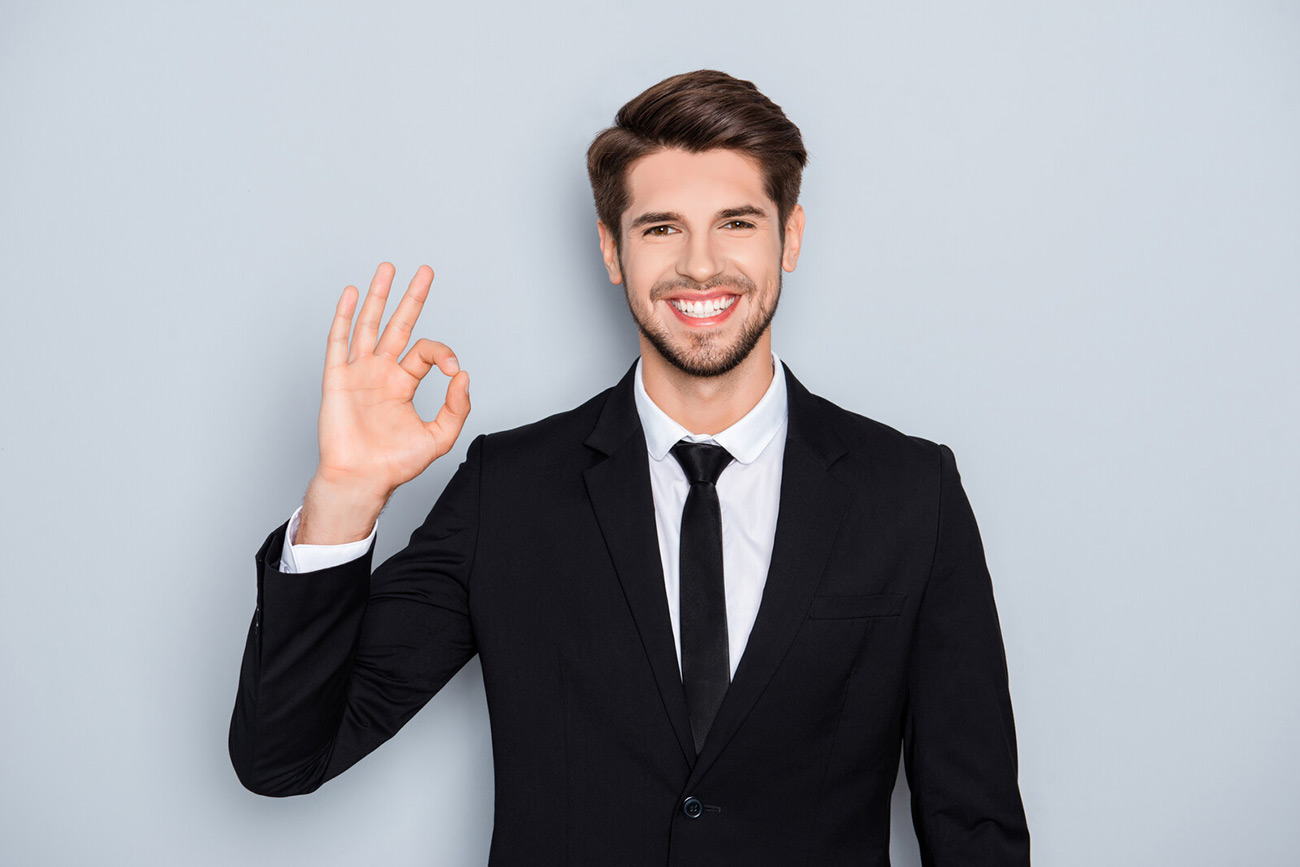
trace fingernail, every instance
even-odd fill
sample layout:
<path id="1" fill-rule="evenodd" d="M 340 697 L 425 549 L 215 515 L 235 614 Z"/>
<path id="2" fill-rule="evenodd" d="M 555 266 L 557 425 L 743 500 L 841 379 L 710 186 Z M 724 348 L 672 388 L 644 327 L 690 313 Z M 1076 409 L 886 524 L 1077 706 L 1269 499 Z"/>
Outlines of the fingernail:
<path id="1" fill-rule="evenodd" d="M 449 375 L 454 375 L 459 372 L 460 368 L 459 367 L 458 361 L 454 356 L 447 359 L 446 361 L 449 371 Z"/>

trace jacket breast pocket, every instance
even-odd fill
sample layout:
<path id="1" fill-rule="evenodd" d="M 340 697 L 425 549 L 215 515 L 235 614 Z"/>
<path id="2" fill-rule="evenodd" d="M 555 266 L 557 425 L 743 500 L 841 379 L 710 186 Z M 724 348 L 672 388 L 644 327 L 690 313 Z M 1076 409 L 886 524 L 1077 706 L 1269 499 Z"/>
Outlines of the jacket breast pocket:
<path id="1" fill-rule="evenodd" d="M 901 614 L 907 594 L 878 594 L 876 595 L 822 595 L 814 596 L 809 615 L 810 619 L 851 619 L 895 617 Z"/>

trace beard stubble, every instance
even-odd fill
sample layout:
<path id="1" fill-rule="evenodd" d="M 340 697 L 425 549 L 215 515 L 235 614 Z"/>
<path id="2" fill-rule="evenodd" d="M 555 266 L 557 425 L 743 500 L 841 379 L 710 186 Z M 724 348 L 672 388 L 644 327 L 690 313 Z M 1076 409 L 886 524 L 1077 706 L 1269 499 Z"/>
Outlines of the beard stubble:
<path id="1" fill-rule="evenodd" d="M 675 345 L 666 330 L 661 325 L 639 315 L 633 303 L 631 288 L 625 285 L 625 299 L 639 330 L 662 357 L 679 370 L 691 376 L 709 378 L 724 375 L 739 366 L 752 352 L 774 317 L 779 302 L 783 280 L 778 270 L 778 285 L 769 307 L 759 309 L 744 323 L 740 333 L 730 345 L 723 345 L 721 336 L 715 333 L 689 335 L 685 346 Z M 718 276 L 702 284 L 683 278 L 661 281 L 652 287 L 649 298 L 651 306 L 675 292 L 686 290 L 704 293 L 722 287 L 740 289 L 740 296 L 754 302 L 758 295 L 756 284 L 743 275 Z"/>

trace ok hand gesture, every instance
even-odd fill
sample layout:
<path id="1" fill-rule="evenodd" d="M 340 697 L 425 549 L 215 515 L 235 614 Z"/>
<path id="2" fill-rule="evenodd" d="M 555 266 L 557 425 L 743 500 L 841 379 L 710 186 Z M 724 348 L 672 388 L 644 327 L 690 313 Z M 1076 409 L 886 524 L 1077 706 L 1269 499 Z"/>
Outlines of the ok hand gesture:
<path id="1" fill-rule="evenodd" d="M 381 508 L 397 487 L 414 478 L 452 447 L 469 413 L 468 377 L 447 345 L 421 338 L 402 356 L 435 276 L 429 266 L 421 266 L 381 335 L 378 330 L 396 269 L 386 262 L 378 267 L 352 331 L 352 320 L 359 294 L 356 288 L 348 285 L 339 301 L 328 337 L 318 429 L 320 463 L 306 495 L 296 543 L 332 544 L 366 537 Z M 419 384 L 435 365 L 451 378 L 443 405 L 431 422 L 422 420 L 411 402 Z"/>

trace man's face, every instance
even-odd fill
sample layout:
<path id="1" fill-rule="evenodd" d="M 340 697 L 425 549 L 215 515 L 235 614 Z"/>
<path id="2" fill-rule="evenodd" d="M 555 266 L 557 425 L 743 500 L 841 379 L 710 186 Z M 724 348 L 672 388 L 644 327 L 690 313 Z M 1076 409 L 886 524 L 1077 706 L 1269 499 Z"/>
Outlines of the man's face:
<path id="1" fill-rule="evenodd" d="M 639 159 L 628 172 L 629 207 L 623 215 L 621 255 L 608 228 L 600 224 L 601 246 L 611 282 L 624 284 L 629 307 L 643 336 L 643 354 L 647 348 L 690 376 L 710 377 L 726 373 L 744 361 L 761 341 L 767 346 L 768 329 L 779 299 L 782 270 L 794 271 L 803 229 L 803 211 L 797 204 L 787 219 L 783 247 L 776 205 L 765 193 L 761 168 L 749 158 L 731 149 L 694 153 L 669 148 Z"/>

